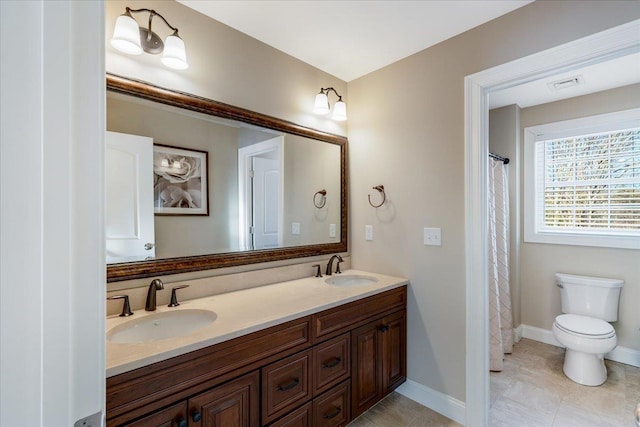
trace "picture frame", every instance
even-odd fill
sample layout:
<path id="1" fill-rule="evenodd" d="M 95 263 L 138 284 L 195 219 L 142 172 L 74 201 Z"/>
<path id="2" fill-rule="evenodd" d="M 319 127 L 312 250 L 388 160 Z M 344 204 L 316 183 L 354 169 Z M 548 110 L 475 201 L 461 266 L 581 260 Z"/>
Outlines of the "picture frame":
<path id="1" fill-rule="evenodd" d="M 154 143 L 153 152 L 154 194 L 154 215 L 190 215 L 209 216 L 208 190 L 208 152 L 205 151 Z"/>

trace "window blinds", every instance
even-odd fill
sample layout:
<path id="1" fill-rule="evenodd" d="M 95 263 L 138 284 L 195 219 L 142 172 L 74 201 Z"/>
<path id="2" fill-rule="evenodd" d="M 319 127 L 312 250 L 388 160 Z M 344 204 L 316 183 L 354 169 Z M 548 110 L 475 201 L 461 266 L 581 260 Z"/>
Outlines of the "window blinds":
<path id="1" fill-rule="evenodd" d="M 536 189 L 535 193 L 536 227 L 537 232 L 570 232 L 575 233 L 632 235 L 640 233 L 640 127 L 539 141 L 535 142 L 535 161 Z"/>

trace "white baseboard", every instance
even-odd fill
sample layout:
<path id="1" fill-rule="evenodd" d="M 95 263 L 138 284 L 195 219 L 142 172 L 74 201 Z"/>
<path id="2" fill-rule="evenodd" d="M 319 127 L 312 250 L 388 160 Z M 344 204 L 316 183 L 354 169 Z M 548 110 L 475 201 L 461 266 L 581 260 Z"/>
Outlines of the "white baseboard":
<path id="1" fill-rule="evenodd" d="M 540 328 L 527 325 L 520 325 L 522 332 L 522 337 L 558 347 L 564 348 L 564 346 L 557 341 L 554 336 L 551 330 L 548 330 Z"/>
<path id="2" fill-rule="evenodd" d="M 519 326 L 513 329 L 513 337 L 514 343 L 518 343 L 522 338 L 522 324 L 519 325 Z"/>
<path id="3" fill-rule="evenodd" d="M 396 391 L 404 396 L 421 404 L 465 426 L 466 412 L 466 404 L 450 396 L 430 388 L 407 378 L 406 382 L 399 386 Z"/>
<path id="4" fill-rule="evenodd" d="M 640 367 L 640 350 L 617 346 L 613 351 L 605 355 L 605 359 L 637 367 Z M 552 345 L 563 348 L 563 346 L 554 338 L 553 331 L 526 325 L 520 325 L 516 329 L 521 328 L 521 337 L 530 339 Z"/>

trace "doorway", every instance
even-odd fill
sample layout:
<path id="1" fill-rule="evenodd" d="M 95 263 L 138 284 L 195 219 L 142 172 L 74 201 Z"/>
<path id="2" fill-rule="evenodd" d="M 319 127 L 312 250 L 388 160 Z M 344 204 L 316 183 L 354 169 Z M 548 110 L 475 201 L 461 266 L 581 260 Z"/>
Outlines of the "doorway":
<path id="1" fill-rule="evenodd" d="M 244 147 L 238 149 L 239 197 L 240 246 L 242 250 L 255 250 L 282 247 L 283 236 L 283 137 L 279 136 L 268 140 Z"/>
<path id="2" fill-rule="evenodd" d="M 488 97 L 490 93 L 520 85 L 527 82 L 640 51 L 640 41 L 637 37 L 640 26 L 639 20 L 599 33 L 465 77 L 465 200 L 466 306 L 467 310 L 466 329 L 466 426 L 489 426 L 488 299 L 487 244 L 487 169 L 488 143 Z"/>

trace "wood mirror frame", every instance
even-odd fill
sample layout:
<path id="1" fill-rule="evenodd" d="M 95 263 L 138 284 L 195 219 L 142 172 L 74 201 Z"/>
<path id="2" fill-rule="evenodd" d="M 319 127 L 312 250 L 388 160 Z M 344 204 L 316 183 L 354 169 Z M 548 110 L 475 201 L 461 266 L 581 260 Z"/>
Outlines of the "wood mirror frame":
<path id="1" fill-rule="evenodd" d="M 348 185 L 347 138 L 309 128 L 287 121 L 183 92 L 166 89 L 152 84 L 107 73 L 106 80 L 106 89 L 110 91 L 227 119 L 237 120 L 249 124 L 338 145 L 340 149 L 341 174 L 340 179 L 341 187 L 340 242 L 260 250 L 231 252 L 113 264 L 107 265 L 107 283 L 133 279 L 227 267 L 337 253 L 347 251 L 348 209 L 347 189 Z"/>

